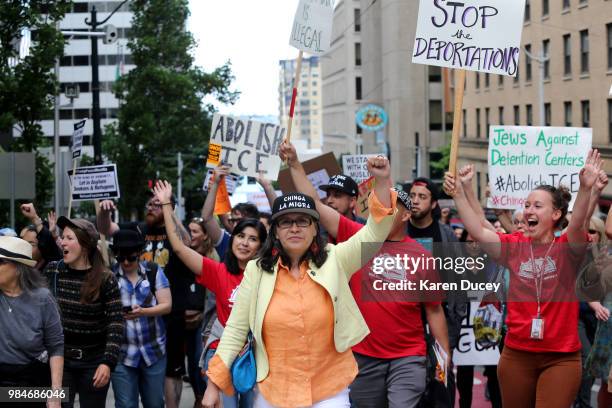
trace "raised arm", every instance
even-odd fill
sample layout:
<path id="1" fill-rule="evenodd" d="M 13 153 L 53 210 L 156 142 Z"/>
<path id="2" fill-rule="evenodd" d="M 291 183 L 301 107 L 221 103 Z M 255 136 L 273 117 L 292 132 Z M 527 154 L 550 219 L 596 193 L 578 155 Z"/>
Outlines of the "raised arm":
<path id="1" fill-rule="evenodd" d="M 581 170 L 579 175 L 580 185 L 573 208 L 572 216 L 567 229 L 568 241 L 571 243 L 586 243 L 586 230 L 585 225 L 589 208 L 589 202 L 591 195 L 591 191 L 597 181 L 603 162 L 597 149 L 589 151 L 584 167 Z"/>
<path id="2" fill-rule="evenodd" d="M 178 255 L 181 260 L 193 273 L 197 275 L 201 274 L 203 256 L 196 251 L 187 246 L 180 237 L 180 229 L 175 218 L 171 203 L 172 191 L 171 185 L 166 181 L 158 181 L 153 190 L 162 205 L 165 225 L 167 235 L 174 252 Z"/>
<path id="3" fill-rule="evenodd" d="M 598 176 L 591 190 L 591 194 L 589 200 L 589 204 L 587 214 L 585 220 L 585 229 L 589 229 L 590 224 L 590 220 L 593 215 L 598 203 L 601 194 L 607 185 L 608 183 L 608 179 L 607 175 L 604 170 L 600 169 Z"/>
<path id="4" fill-rule="evenodd" d="M 213 243 L 217 244 L 223 233 L 221 228 L 214 217 L 214 210 L 219 184 L 229 172 L 229 167 L 224 165 L 220 165 L 213 170 L 212 182 L 209 187 L 208 192 L 202 210 L 202 217 L 205 222 L 206 231 L 211 238 Z"/>
<path id="5" fill-rule="evenodd" d="M 468 231 L 475 241 L 485 243 L 500 243 L 500 238 L 495 232 L 488 229 L 483 226 L 480 215 L 474 210 L 467 199 L 461 183 L 456 183 L 455 178 L 450 172 L 445 173 L 444 190 L 449 196 L 453 197 L 454 201 L 460 217 L 465 227 Z M 484 248 L 494 259 L 498 259 L 501 253 L 500 245 L 485 245 Z"/>
<path id="6" fill-rule="evenodd" d="M 298 159 L 295 147 L 285 139 L 280 147 L 279 154 L 280 158 L 288 165 L 293 182 L 297 191 L 301 192 L 312 197 L 315 201 L 316 208 L 320 215 L 320 222 L 328 233 L 333 237 L 337 237 L 340 214 L 332 208 L 322 203 L 316 190 L 308 178 L 302 165 Z"/>
<path id="7" fill-rule="evenodd" d="M 343 272 L 349 277 L 358 270 L 377 253 L 390 232 L 394 218 L 397 212 L 395 207 L 396 203 L 397 193 L 391 189 L 390 165 L 388 159 L 383 156 L 368 158 L 368 169 L 371 175 L 375 177 L 375 186 L 374 193 L 369 196 L 369 206 L 370 212 L 366 225 L 348 240 L 337 245 L 335 249 L 338 262 Z"/>
<path id="8" fill-rule="evenodd" d="M 261 174 L 256 179 L 256 180 L 262 187 L 263 188 L 269 203 L 271 209 L 273 206 L 274 200 L 275 200 L 277 196 L 275 191 L 270 181 L 264 176 L 263 172 L 258 173 Z"/>
<path id="9" fill-rule="evenodd" d="M 105 200 L 100 203 L 100 211 L 96 218 L 97 222 L 97 228 L 100 233 L 108 237 L 113 236 L 118 230 L 119 232 L 119 227 L 116 223 L 112 221 L 112 212 L 116 210 L 115 203 L 111 200 Z"/>
<path id="10" fill-rule="evenodd" d="M 473 164 L 468 164 L 459 169 L 458 174 L 459 178 L 465 197 L 473 211 L 479 216 L 483 227 L 492 231 L 495 231 L 494 226 L 487 220 L 484 212 L 479 202 L 473 189 L 472 180 L 475 173 Z"/>

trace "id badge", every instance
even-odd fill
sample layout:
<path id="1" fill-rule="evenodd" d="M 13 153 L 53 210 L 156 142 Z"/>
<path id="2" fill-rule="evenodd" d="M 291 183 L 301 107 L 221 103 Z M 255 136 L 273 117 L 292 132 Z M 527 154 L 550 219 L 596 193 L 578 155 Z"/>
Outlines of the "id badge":
<path id="1" fill-rule="evenodd" d="M 534 318 L 533 320 L 532 318 L 531 333 L 531 338 L 534 339 L 539 340 L 543 340 L 544 330 L 544 320 L 540 318 Z"/>

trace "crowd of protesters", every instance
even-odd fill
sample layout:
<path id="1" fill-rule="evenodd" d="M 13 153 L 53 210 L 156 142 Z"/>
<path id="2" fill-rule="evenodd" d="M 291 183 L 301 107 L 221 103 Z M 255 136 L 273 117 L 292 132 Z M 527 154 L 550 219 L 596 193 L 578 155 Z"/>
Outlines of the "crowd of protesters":
<path id="1" fill-rule="evenodd" d="M 72 407 L 77 396 L 81 407 L 105 407 L 111 385 L 116 407 L 180 407 L 183 379 L 190 381 L 197 407 L 454 407 L 471 407 L 475 365 L 452 366 L 452 355 L 459 345 L 470 304 L 497 309 L 503 321 L 499 336 L 476 338 L 502 351 L 498 364 L 484 367 L 487 394 L 492 407 L 589 407 L 593 382 L 600 379 L 597 407 L 612 407 L 612 335 L 612 267 L 607 244 L 612 235 L 612 220 L 596 213 L 600 196 L 608 182 L 598 151 L 591 151 L 579 176 L 580 184 L 570 213 L 571 195 L 566 188 L 541 185 L 530 192 L 521 211 L 498 210 L 493 218 L 487 217 L 472 187 L 474 168 L 470 164 L 444 176 L 443 190 L 454 202 L 454 208 L 439 208 L 440 188 L 428 178 L 418 178 L 404 188 L 394 188 L 387 157 L 371 157 L 366 165 L 374 181 L 367 220 L 357 215 L 358 184 L 347 175 L 333 175 L 321 189 L 323 198 L 309 180 L 293 146 L 285 140 L 279 155 L 287 167 L 297 191 L 277 196 L 269 180 L 258 178 L 270 203 L 271 213 L 260 213 L 252 203 L 239 203 L 227 214 L 213 215 L 219 185 L 232 170 L 223 164 L 215 169 L 201 213 L 184 225 L 174 213 L 176 201 L 170 183 L 157 181 L 145 206 L 144 222 L 114 223 L 115 202 L 102 201 L 96 220 L 59 217 L 51 211 L 43 221 L 32 204 L 21 205 L 21 212 L 30 224 L 19 232 L 0 228 L 0 387 L 65 387 L 70 391 L 61 406 Z M 487 256 L 492 260 L 482 271 L 472 267 L 462 274 L 450 267 L 418 268 L 410 279 L 423 279 L 451 285 L 466 277 L 476 282 L 499 282 L 504 289 L 492 294 L 463 290 L 436 291 L 435 296 L 419 298 L 382 297 L 372 288 L 374 279 L 401 280 L 401 273 L 374 273 L 371 259 L 382 254 L 391 258 L 398 255 L 437 257 Z M 236 392 L 232 384 L 231 366 L 250 336 L 254 339 L 256 386 L 245 392 Z M 58 397 L 44 402 L 19 405 L 60 407 Z M 439 348 L 449 357 L 447 367 L 440 366 Z"/>

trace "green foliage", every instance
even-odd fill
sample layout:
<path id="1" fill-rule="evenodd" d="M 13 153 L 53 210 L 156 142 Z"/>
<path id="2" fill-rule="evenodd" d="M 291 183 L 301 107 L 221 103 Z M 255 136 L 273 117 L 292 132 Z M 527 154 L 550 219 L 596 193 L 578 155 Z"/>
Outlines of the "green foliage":
<path id="1" fill-rule="evenodd" d="M 8 151 L 30 152 L 45 145 L 44 135 L 38 122 L 51 114 L 51 108 L 58 85 L 53 70 L 56 59 L 63 55 L 64 38 L 56 28 L 56 22 L 62 19 L 65 13 L 70 7 L 71 1 L 29 0 L 31 1 L 3 1 L 0 5 L 0 134 L 15 134 L 21 136 L 11 141 Z M 36 152 L 36 203 L 40 213 L 52 197 L 53 189 L 53 172 L 47 159 Z M 19 54 L 18 45 L 24 28 L 29 29 L 33 34 L 29 55 L 18 61 Z M 8 204 L 0 212 L 0 225 L 8 223 Z"/>
<path id="2" fill-rule="evenodd" d="M 148 180 L 167 179 L 175 185 L 177 176 L 176 165 L 176 152 L 193 155 L 185 159 L 184 196 L 197 198 L 204 178 L 203 158 L 197 156 L 206 154 L 210 128 L 212 106 L 205 104 L 202 99 L 209 94 L 224 103 L 233 103 L 239 94 L 228 89 L 233 79 L 229 62 L 209 74 L 195 66 L 191 52 L 195 46 L 195 41 L 186 28 L 188 13 L 188 0 L 135 0 L 130 3 L 134 16 L 129 45 L 136 68 L 117 80 L 114 91 L 120 102 L 118 123 L 105 129 L 103 153 L 118 166 L 120 187 L 122 192 L 119 208 L 123 216 L 129 216 L 142 209 L 146 199 Z M 195 175 L 189 172 L 197 168 Z"/>
<path id="3" fill-rule="evenodd" d="M 438 161 L 434 161 L 430 162 L 431 172 L 431 179 L 442 179 L 449 166 L 451 146 L 449 142 L 448 144 L 441 148 L 440 153 L 441 153 L 441 157 Z"/>

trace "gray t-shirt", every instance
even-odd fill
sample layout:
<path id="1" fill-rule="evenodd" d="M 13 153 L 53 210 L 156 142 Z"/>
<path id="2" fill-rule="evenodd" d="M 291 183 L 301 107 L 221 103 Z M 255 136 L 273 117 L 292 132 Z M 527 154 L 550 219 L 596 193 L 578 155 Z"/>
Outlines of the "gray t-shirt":
<path id="1" fill-rule="evenodd" d="M 43 361 L 50 357 L 57 356 L 63 356 L 64 340 L 59 310 L 53 297 L 48 289 L 41 288 L 28 292 L 24 292 L 16 297 L 9 297 L 0 291 L 0 363 L 9 364 L 27 364 L 36 359 Z"/>

